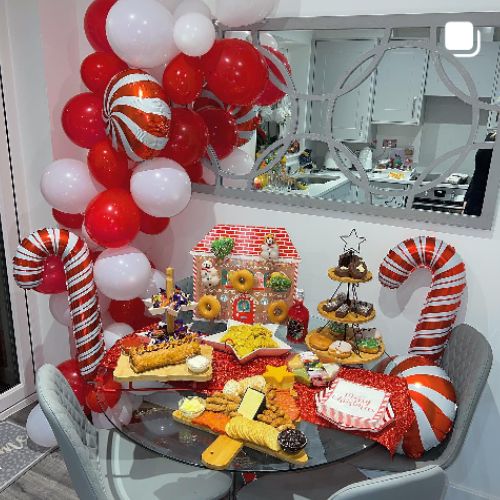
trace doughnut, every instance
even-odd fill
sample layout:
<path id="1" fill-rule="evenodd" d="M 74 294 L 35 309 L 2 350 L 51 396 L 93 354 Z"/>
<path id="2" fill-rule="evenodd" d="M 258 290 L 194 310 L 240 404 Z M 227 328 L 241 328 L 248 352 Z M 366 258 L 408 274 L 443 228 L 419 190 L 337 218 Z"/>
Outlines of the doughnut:
<path id="1" fill-rule="evenodd" d="M 204 295 L 199 299 L 197 307 L 197 311 L 198 315 L 205 319 L 210 320 L 214 319 L 220 315 L 221 309 L 221 305 L 219 301 L 215 296 L 211 295 Z"/>
<path id="2" fill-rule="evenodd" d="M 252 272 L 246 269 L 241 270 L 233 271 L 229 274 L 229 278 L 232 286 L 237 292 L 244 293 L 252 290 L 254 283 L 254 276 Z"/>
<path id="3" fill-rule="evenodd" d="M 309 339 L 309 343 L 312 348 L 318 350 L 323 351 L 327 351 L 332 342 L 332 338 L 329 335 L 318 332 L 315 332 L 310 335 Z"/>
<path id="4" fill-rule="evenodd" d="M 280 300 L 270 303 L 267 310 L 269 320 L 274 323 L 281 323 L 287 319 L 288 313 L 288 306 L 284 300 Z"/>

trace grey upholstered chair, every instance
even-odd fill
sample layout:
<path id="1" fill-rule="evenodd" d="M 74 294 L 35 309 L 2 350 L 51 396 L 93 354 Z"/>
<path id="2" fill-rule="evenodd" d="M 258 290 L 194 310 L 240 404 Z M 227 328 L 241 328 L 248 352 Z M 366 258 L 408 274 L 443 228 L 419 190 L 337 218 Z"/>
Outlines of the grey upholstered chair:
<path id="1" fill-rule="evenodd" d="M 417 462 L 401 455 L 395 455 L 392 460 L 385 449 L 378 445 L 347 459 L 348 463 L 367 470 L 379 470 L 397 472 L 411 470 L 428 465 L 437 465 L 444 469 L 448 468 L 457 457 L 464 442 L 481 394 L 486 384 L 493 360 L 492 350 L 490 344 L 482 334 L 469 325 L 462 324 L 454 328 L 441 364 L 450 377 L 456 390 L 458 405 L 457 413 L 453 430 L 444 442 L 437 447 L 424 454 Z"/>
<path id="2" fill-rule="evenodd" d="M 57 439 L 75 489 L 80 498 L 85 500 L 164 499 L 202 500 L 223 498 L 231 488 L 231 478 L 223 473 L 196 468 L 163 458 L 138 446 L 121 436 L 118 432 L 96 429 L 85 416 L 75 396 L 61 373 L 53 365 L 44 365 L 37 371 L 37 391 L 40 404 Z"/>

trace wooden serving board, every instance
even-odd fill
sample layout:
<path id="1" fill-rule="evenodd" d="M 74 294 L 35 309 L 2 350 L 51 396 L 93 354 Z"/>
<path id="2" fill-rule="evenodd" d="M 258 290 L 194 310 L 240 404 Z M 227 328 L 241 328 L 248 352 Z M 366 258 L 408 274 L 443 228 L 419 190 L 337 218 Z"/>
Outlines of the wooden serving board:
<path id="1" fill-rule="evenodd" d="M 341 323 L 346 324 L 359 324 L 363 323 L 368 322 L 374 319 L 376 315 L 375 309 L 373 309 L 370 315 L 366 317 L 359 314 L 353 312 L 349 312 L 344 318 L 340 318 L 335 315 L 335 311 L 331 312 L 325 312 L 322 307 L 327 304 L 328 301 L 323 301 L 318 304 L 317 309 L 320 315 L 329 320 L 333 322 Z"/>
<path id="2" fill-rule="evenodd" d="M 303 450 L 296 454 L 289 454 L 282 451 L 277 452 L 251 443 L 232 439 L 225 435 L 220 435 L 205 451 L 202 455 L 202 460 L 208 467 L 220 470 L 225 470 L 243 446 L 269 455 L 286 462 L 299 465 L 303 465 L 307 463 L 308 459 L 307 453 Z M 185 425 L 217 435 L 209 429 L 192 423 L 190 419 L 185 417 L 179 410 L 175 410 L 172 414 L 174 420 Z M 223 449 L 225 445 L 228 447 L 227 451 Z"/>
<path id="3" fill-rule="evenodd" d="M 335 272 L 335 268 L 331 268 L 328 270 L 328 274 L 329 278 L 335 281 L 343 283 L 360 284 L 369 282 L 372 278 L 372 273 L 368 270 L 366 277 L 363 279 L 356 279 L 349 277 L 342 277 L 338 276 Z"/>
<path id="4" fill-rule="evenodd" d="M 204 382 L 212 379 L 213 373 L 211 364 L 207 371 L 200 374 L 196 374 L 189 371 L 185 363 L 176 365 L 172 365 L 140 373 L 136 373 L 130 366 L 129 357 L 122 353 L 119 359 L 113 374 L 115 381 L 120 382 L 155 381 L 165 382 L 172 381 L 185 381 Z M 211 346 L 200 344 L 201 354 L 207 357 L 212 361 L 212 355 L 213 349 Z"/>
<path id="5" fill-rule="evenodd" d="M 348 358 L 339 358 L 326 351 L 319 350 L 312 347 L 309 342 L 309 339 L 312 334 L 317 332 L 321 329 L 317 329 L 312 331 L 305 337 L 305 342 L 309 350 L 313 352 L 317 355 L 321 362 L 326 363 L 336 363 L 342 365 L 357 365 L 370 363 L 379 359 L 385 353 L 385 346 L 382 340 L 380 342 L 380 347 L 379 352 L 373 354 L 369 353 L 360 352 L 360 354 L 353 352 L 351 354 Z M 340 339 L 340 336 L 336 338 L 332 337 L 332 341 Z"/>

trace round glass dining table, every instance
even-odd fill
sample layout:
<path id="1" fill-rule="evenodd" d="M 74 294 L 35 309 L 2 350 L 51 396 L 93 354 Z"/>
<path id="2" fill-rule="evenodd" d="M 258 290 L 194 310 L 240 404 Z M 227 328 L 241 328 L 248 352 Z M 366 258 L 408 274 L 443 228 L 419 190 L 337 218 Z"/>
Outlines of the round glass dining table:
<path id="1" fill-rule="evenodd" d="M 199 394 L 204 395 L 196 392 L 195 384 L 188 390 L 180 389 L 165 383 L 146 383 L 142 382 L 140 387 L 135 383 L 127 390 L 140 405 L 133 413 L 131 421 L 125 425 L 119 423 L 116 409 L 106 409 L 104 413 L 113 426 L 122 434 L 140 446 L 173 460 L 194 466 L 205 468 L 200 456 L 205 450 L 218 437 L 208 432 L 190 427 L 174 420 L 173 412 L 178 409 L 178 402 L 182 397 Z M 349 433 L 313 424 L 302 420 L 296 426 L 306 434 L 308 442 L 305 450 L 310 458 L 305 465 L 296 465 L 285 462 L 266 454 L 244 447 L 235 457 L 226 470 L 233 472 L 273 472 L 312 468 L 340 461 L 369 447 L 373 446 L 374 442 Z M 294 351 L 306 350 L 306 346 L 292 344 Z M 320 319 L 311 318 L 312 328 L 319 326 Z M 284 328 L 280 328 L 276 335 L 284 340 L 285 334 Z M 202 330 L 203 326 L 195 323 L 192 328 Z"/>

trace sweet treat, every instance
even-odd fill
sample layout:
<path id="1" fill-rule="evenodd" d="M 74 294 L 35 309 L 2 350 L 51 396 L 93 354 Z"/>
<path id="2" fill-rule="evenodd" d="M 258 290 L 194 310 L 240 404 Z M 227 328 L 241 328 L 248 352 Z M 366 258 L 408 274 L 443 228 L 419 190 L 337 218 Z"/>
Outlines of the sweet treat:
<path id="1" fill-rule="evenodd" d="M 226 434 L 230 437 L 234 439 L 246 442 L 250 442 L 256 445 L 275 451 L 279 451 L 281 448 L 278 442 L 279 431 L 272 426 L 262 422 L 248 419 L 241 416 L 236 416 L 229 421 L 225 428 Z"/>
<path id="2" fill-rule="evenodd" d="M 298 368 L 300 369 L 296 369 L 292 370 L 293 375 L 294 373 L 296 383 L 297 382 L 307 386 L 311 386 L 311 381 L 309 377 L 309 372 L 304 368 Z"/>
<path id="3" fill-rule="evenodd" d="M 327 351 L 332 341 L 332 339 L 328 334 L 320 332 L 316 332 L 311 334 L 309 338 L 309 345 L 314 349 L 322 351 Z"/>
<path id="4" fill-rule="evenodd" d="M 338 265 L 335 269 L 335 274 L 340 277 L 350 277 L 350 273 L 349 268 L 355 256 L 352 252 L 347 252 L 340 255 L 339 258 Z"/>
<path id="5" fill-rule="evenodd" d="M 215 296 L 211 295 L 204 295 L 198 300 L 197 310 L 197 314 L 201 317 L 208 320 L 212 320 L 216 318 L 220 315 L 221 309 L 221 305 L 219 301 Z"/>
<path id="6" fill-rule="evenodd" d="M 378 340 L 374 338 L 368 338 L 364 339 L 365 338 L 358 340 L 356 343 L 357 348 L 362 352 L 374 354 L 378 353 L 380 349 L 380 344 Z"/>
<path id="7" fill-rule="evenodd" d="M 227 424 L 230 420 L 230 417 L 224 413 L 205 410 L 205 411 L 198 416 L 192 419 L 191 422 L 196 425 L 209 428 L 213 432 L 219 434 L 225 434 L 225 428 Z"/>
<path id="8" fill-rule="evenodd" d="M 300 353 L 299 354 L 300 358 L 302 359 L 303 363 L 308 365 L 310 364 L 316 363 L 320 362 L 318 356 L 314 353 L 310 351 L 305 351 Z"/>
<path id="9" fill-rule="evenodd" d="M 335 316 L 339 318 L 345 318 L 348 314 L 350 310 L 349 306 L 345 303 L 344 302 L 335 312 Z"/>
<path id="10" fill-rule="evenodd" d="M 253 388 L 260 391 L 264 391 L 266 386 L 266 382 L 265 378 L 261 375 L 254 375 L 256 376 L 247 377 L 238 381 L 231 379 L 227 381 L 223 389 L 223 393 L 228 395 L 237 396 L 241 399 L 241 398 L 248 388 Z"/>
<path id="11" fill-rule="evenodd" d="M 262 411 L 265 407 L 266 395 L 262 392 L 256 390 L 252 388 L 248 388 L 245 392 L 238 408 L 238 413 L 245 417 L 249 419 L 253 419 L 258 412 Z"/>
<path id="12" fill-rule="evenodd" d="M 138 347 L 129 349 L 129 362 L 131 367 L 135 373 L 141 373 L 171 365 L 184 363 L 188 357 L 192 357 L 201 353 L 200 345 L 198 341 L 194 341 L 192 335 L 184 339 L 176 340 L 159 344 Z"/>
<path id="13" fill-rule="evenodd" d="M 356 313 L 364 317 L 368 317 L 373 311 L 373 304 L 366 302 L 360 301 L 355 303 L 354 310 Z"/>
<path id="14" fill-rule="evenodd" d="M 330 380 L 326 371 L 322 368 L 313 369 L 308 371 L 309 376 L 311 383 L 312 387 L 322 387 L 327 386 Z"/>
<path id="15" fill-rule="evenodd" d="M 233 288 L 240 293 L 244 293 L 249 291 L 253 289 L 254 283 L 254 276 L 252 272 L 246 269 L 241 269 L 243 270 L 231 271 L 229 274 L 229 280 Z"/>
<path id="16" fill-rule="evenodd" d="M 210 365 L 210 360 L 206 356 L 200 355 L 196 355 L 186 360 L 186 364 L 188 369 L 193 373 L 203 373 L 209 369 Z"/>
<path id="17" fill-rule="evenodd" d="M 355 340 L 374 338 L 374 339 L 381 340 L 382 337 L 379 331 L 375 328 L 357 328 L 354 332 L 354 336 Z"/>
<path id="18" fill-rule="evenodd" d="M 195 396 L 191 397 L 186 397 L 181 399 L 178 406 L 180 411 L 185 417 L 190 418 L 194 418 L 202 414 L 205 410 L 206 405 L 204 400 L 202 398 Z"/>
<path id="19" fill-rule="evenodd" d="M 335 268 L 335 274 L 339 277 L 350 277 L 349 267 L 347 266 L 340 266 L 339 264 L 339 266 Z"/>
<path id="20" fill-rule="evenodd" d="M 303 368 L 304 368 L 304 363 L 300 355 L 296 354 L 289 360 L 287 364 L 288 368 L 290 371 L 297 370 Z"/>
<path id="21" fill-rule="evenodd" d="M 288 314 L 288 307 L 287 303 L 283 300 L 279 300 L 270 303 L 267 310 L 269 320 L 273 323 L 280 323 L 284 322 L 287 318 Z"/>
<path id="22" fill-rule="evenodd" d="M 326 312 L 332 312 L 336 311 L 339 307 L 347 301 L 347 295 L 344 293 L 340 293 L 333 298 L 329 299 L 325 305 L 323 306 L 323 310 Z"/>
<path id="23" fill-rule="evenodd" d="M 326 372 L 330 381 L 334 379 L 337 375 L 341 367 L 339 364 L 335 363 L 323 363 L 323 368 Z"/>
<path id="24" fill-rule="evenodd" d="M 305 448 L 307 444 L 307 438 L 303 432 L 298 429 L 285 429 L 280 432 L 278 436 L 278 442 L 282 450 L 287 453 L 294 454 Z"/>
<path id="25" fill-rule="evenodd" d="M 219 413 L 223 413 L 230 416 L 235 416 L 241 403 L 241 399 L 239 396 L 226 394 L 221 392 L 216 392 L 206 398 L 206 409 L 213 412 Z"/>
<path id="26" fill-rule="evenodd" d="M 353 261 L 349 266 L 349 273 L 352 278 L 361 280 L 365 279 L 368 272 L 367 267 L 364 261 L 362 260 L 358 260 L 360 261 Z"/>
<path id="27" fill-rule="evenodd" d="M 332 342 L 328 349 L 328 352 L 338 358 L 344 359 L 349 357 L 352 353 L 352 345 L 348 342 L 339 340 Z"/>
<path id="28" fill-rule="evenodd" d="M 284 365 L 276 367 L 275 366 L 267 365 L 266 370 L 263 375 L 266 382 L 270 386 L 282 389 L 288 389 L 293 387 L 294 381 L 294 376 L 292 372 L 288 371 L 287 366 Z"/>
<path id="29" fill-rule="evenodd" d="M 261 348 L 277 348 L 278 346 L 277 342 L 273 339 L 273 334 L 269 329 L 260 324 L 250 325 L 242 324 L 240 325 L 234 325 L 229 328 L 220 341 L 229 345 L 232 346 L 238 357 L 242 358 L 248 355 L 254 351 Z"/>

